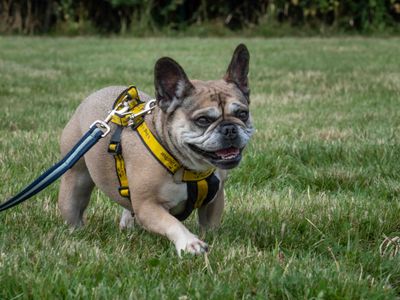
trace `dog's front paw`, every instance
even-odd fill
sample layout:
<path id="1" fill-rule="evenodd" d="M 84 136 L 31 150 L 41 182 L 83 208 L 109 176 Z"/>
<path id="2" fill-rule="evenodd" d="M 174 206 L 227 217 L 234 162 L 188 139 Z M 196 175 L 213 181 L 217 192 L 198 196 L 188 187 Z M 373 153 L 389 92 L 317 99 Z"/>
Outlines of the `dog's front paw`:
<path id="1" fill-rule="evenodd" d="M 186 253 L 197 255 L 204 254 L 202 253 L 208 252 L 208 245 L 204 242 L 199 239 L 194 235 L 190 235 L 177 241 L 175 245 L 179 256 L 181 256 L 181 252 L 183 251 Z"/>

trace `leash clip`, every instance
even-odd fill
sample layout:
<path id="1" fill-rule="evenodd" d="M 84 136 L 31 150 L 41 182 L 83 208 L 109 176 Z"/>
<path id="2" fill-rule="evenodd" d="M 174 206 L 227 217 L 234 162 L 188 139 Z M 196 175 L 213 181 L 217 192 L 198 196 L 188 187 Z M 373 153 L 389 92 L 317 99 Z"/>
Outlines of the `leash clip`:
<path id="1" fill-rule="evenodd" d="M 127 102 L 123 102 L 116 106 L 113 110 L 109 112 L 108 116 L 106 117 L 104 121 L 100 120 L 98 120 L 94 121 L 90 127 L 91 128 L 94 126 L 104 129 L 103 133 L 101 137 L 103 138 L 109 134 L 111 130 L 110 126 L 108 124 L 114 115 L 116 115 L 120 117 L 126 114 L 126 113 L 129 109 L 129 106 L 125 103 Z M 120 107 L 123 105 L 122 109 Z"/>
<path id="2" fill-rule="evenodd" d="M 156 101 L 157 100 L 153 99 L 149 101 L 148 101 L 144 107 L 142 111 L 141 111 L 136 114 L 131 115 L 130 118 L 132 120 L 137 118 L 138 117 L 149 114 L 156 106 Z"/>
<path id="3" fill-rule="evenodd" d="M 90 127 L 91 128 L 95 126 L 99 128 L 100 128 L 104 129 L 103 134 L 100 136 L 103 138 L 109 134 L 111 130 L 109 125 L 105 122 L 107 121 L 95 120 Z"/>
<path id="4" fill-rule="evenodd" d="M 135 119 L 141 116 L 148 114 L 150 114 L 153 109 L 154 109 L 156 105 L 156 101 L 157 100 L 153 99 L 147 102 L 146 103 L 142 111 L 139 112 L 135 114 L 132 114 L 129 118 L 131 122 L 134 122 Z"/>
<path id="5" fill-rule="evenodd" d="M 111 112 L 112 115 L 116 115 L 120 118 L 122 118 L 126 115 L 130 114 L 129 109 L 130 111 L 130 108 L 128 102 L 129 101 L 125 101 L 121 103 L 113 110 Z M 122 108 L 118 110 L 116 109 L 123 105 L 123 108 Z"/>

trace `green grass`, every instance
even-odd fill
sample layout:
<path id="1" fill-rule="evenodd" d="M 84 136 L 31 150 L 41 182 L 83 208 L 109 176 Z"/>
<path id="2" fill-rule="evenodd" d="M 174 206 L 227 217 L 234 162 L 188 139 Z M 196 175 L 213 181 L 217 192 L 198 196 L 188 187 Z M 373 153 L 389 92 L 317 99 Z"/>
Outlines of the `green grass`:
<path id="1" fill-rule="evenodd" d="M 0 299 L 129 299 L 249 299 L 400 299 L 400 256 L 380 255 L 379 247 L 385 237 L 400 237 L 400 39 L 337 38 L 333 39 L 245 39 L 252 55 L 250 75 L 252 110 L 257 130 L 241 166 L 232 173 L 227 189 L 227 204 L 221 229 L 203 236 L 212 247 L 208 256 L 178 258 L 172 244 L 165 239 L 140 229 L 124 232 L 118 230 L 120 208 L 96 190 L 87 214 L 88 222 L 84 229 L 72 233 L 63 223 L 56 206 L 58 183 L 27 202 L 0 215 Z M 242 39 L 169 39 L 31 38 L 0 37 L 0 194 L 3 200 L 13 195 L 59 158 L 58 141 L 62 129 L 81 100 L 90 93 L 105 86 L 135 84 L 152 95 L 152 72 L 156 58 L 169 55 L 181 63 L 191 78 L 213 79 L 222 77 L 235 47 Z M 199 232 L 193 215 L 186 223 L 192 231 Z"/>

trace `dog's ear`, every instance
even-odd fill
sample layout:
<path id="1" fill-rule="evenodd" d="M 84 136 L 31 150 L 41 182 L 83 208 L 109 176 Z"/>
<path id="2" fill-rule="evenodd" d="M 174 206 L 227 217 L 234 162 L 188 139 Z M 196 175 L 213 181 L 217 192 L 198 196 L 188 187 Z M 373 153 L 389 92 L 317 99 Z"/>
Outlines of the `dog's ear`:
<path id="1" fill-rule="evenodd" d="M 244 44 L 239 44 L 236 48 L 234 52 L 230 63 L 224 78 L 225 81 L 235 83 L 247 98 L 249 97 L 249 91 L 250 93 L 248 82 L 249 64 L 250 56 L 249 52 L 247 48 Z"/>
<path id="2" fill-rule="evenodd" d="M 177 62 L 172 59 L 167 57 L 162 57 L 155 64 L 154 77 L 157 105 L 165 112 L 170 112 L 176 109 L 181 103 L 184 98 L 190 95 L 194 87 L 190 82 L 182 67 Z"/>

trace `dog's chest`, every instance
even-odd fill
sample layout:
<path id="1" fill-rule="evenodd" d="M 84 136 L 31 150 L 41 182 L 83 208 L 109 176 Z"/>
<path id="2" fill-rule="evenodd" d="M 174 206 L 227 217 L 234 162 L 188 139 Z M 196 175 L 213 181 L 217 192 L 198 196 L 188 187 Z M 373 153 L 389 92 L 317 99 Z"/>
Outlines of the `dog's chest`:
<path id="1" fill-rule="evenodd" d="M 162 202 L 165 208 L 169 210 L 172 215 L 176 215 L 184 211 L 187 201 L 193 201 L 193 199 L 189 199 L 188 186 L 186 182 L 176 183 L 171 177 L 171 180 L 167 181 L 163 184 L 159 190 L 159 199 L 162 199 Z M 223 189 L 223 181 L 226 177 L 226 172 L 222 172 L 218 169 L 214 174 L 218 180 L 218 190 Z M 211 194 L 213 195 L 211 201 L 207 202 L 210 203 L 215 200 L 215 194 Z M 209 185 L 207 189 L 211 188 Z"/>
<path id="2" fill-rule="evenodd" d="M 164 205 L 171 213 L 178 213 L 184 209 L 188 196 L 186 183 L 176 183 L 171 181 L 164 183 L 160 189 L 160 198 L 163 199 Z"/>

